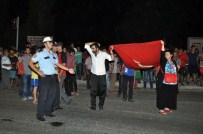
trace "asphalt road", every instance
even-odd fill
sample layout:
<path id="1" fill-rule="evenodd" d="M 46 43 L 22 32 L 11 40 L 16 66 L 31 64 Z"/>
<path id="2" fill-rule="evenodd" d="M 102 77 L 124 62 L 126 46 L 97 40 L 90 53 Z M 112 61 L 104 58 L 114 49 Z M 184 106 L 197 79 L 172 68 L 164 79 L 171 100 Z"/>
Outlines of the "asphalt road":
<path id="1" fill-rule="evenodd" d="M 13 92 L 5 91 L 0 90 L 0 134 L 47 134 L 45 133 L 53 134 L 203 134 L 203 89 L 195 90 L 181 90 L 178 96 L 178 109 L 171 114 L 165 115 L 159 115 L 158 110 L 155 106 L 156 102 L 156 94 L 155 90 L 138 88 L 134 94 L 134 102 L 124 102 L 114 94 L 108 94 L 105 104 L 103 113 L 98 109 L 95 111 L 91 111 L 87 109 L 90 105 L 89 90 L 85 89 L 85 84 L 79 84 L 80 96 L 73 96 L 73 101 L 70 105 L 66 105 L 63 101 L 61 105 L 64 109 L 53 113 L 57 116 L 53 118 L 47 116 L 45 122 L 36 121 L 36 105 L 33 104 L 31 100 L 23 102 L 19 97 L 17 91 Z"/>

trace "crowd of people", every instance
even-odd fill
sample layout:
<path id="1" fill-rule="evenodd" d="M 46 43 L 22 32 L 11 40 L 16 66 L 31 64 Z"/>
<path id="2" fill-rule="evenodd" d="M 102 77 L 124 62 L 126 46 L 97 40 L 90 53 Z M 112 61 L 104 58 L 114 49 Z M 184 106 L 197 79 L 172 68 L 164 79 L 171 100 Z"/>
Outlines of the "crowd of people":
<path id="1" fill-rule="evenodd" d="M 86 43 L 83 52 L 81 51 L 81 47 L 75 47 L 73 43 L 71 45 L 67 46 L 60 42 L 54 42 L 49 36 L 43 39 L 43 45 L 32 46 L 29 42 L 22 51 L 18 51 L 13 48 L 9 49 L 0 47 L 1 73 L 1 89 L 13 92 L 17 86 L 19 95 L 23 101 L 33 100 L 33 103 L 38 105 L 37 112 L 37 120 L 44 121 L 44 115 L 54 117 L 52 112 L 59 109 L 63 109 L 60 105 L 61 100 L 64 100 L 68 105 L 72 100 L 71 96 L 80 95 L 78 88 L 77 81 L 82 80 L 86 81 L 86 88 L 90 91 L 91 105 L 90 110 L 96 110 L 96 96 L 99 96 L 99 109 L 103 111 L 103 106 L 105 101 L 105 97 L 112 93 L 112 94 L 117 93 L 118 97 L 122 96 L 122 100 L 132 102 L 134 101 L 133 97 L 134 91 L 139 83 L 143 83 L 143 88 L 154 88 L 154 84 L 156 83 L 157 97 L 157 105 L 160 114 L 167 114 L 167 112 L 171 113 L 173 109 L 177 109 L 177 101 L 178 85 L 183 86 L 188 85 L 203 86 L 203 56 L 194 45 L 190 50 L 186 50 L 175 48 L 173 52 L 171 50 L 165 49 L 163 44 L 161 55 L 160 66 L 143 70 L 138 70 L 126 67 L 122 60 L 113 49 L 110 51 L 98 43 L 93 42 L 91 43 Z M 171 74 L 175 74 L 178 78 L 174 81 L 169 81 L 164 77 L 170 73 L 170 77 L 174 77 Z M 118 82 L 118 88 L 114 83 Z M 175 90 L 171 90 L 172 87 Z"/>

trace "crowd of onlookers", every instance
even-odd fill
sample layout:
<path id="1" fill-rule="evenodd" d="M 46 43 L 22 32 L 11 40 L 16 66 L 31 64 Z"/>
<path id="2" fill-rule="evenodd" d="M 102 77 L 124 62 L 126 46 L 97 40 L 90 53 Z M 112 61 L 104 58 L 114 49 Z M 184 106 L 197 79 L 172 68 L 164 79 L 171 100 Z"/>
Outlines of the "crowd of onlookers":
<path id="1" fill-rule="evenodd" d="M 24 101 L 28 100 L 28 99 L 32 100 L 34 99 L 33 103 L 37 103 L 37 87 L 33 81 L 39 77 L 29 68 L 28 63 L 33 55 L 35 57 L 35 53 L 42 50 L 44 46 L 32 46 L 28 43 L 23 51 L 18 51 L 13 48 L 8 49 L 0 47 L 1 73 L 1 89 L 7 90 L 14 91 L 17 87 L 20 95 Z M 66 58 L 65 65 L 69 68 L 73 68 L 77 74 L 73 75 L 70 75 L 63 70 L 59 70 L 58 73 L 59 76 L 63 76 L 64 83 L 62 85 L 64 88 L 64 92 L 66 92 L 67 96 L 79 95 L 77 84 L 77 80 L 86 80 L 87 84 L 87 89 L 91 88 L 90 80 L 91 78 L 91 58 L 87 51 L 82 52 L 83 48 L 79 47 L 75 47 L 73 43 L 69 46 L 65 46 L 62 42 L 58 42 L 59 46 L 58 46 L 52 50 L 56 53 L 61 53 L 65 54 Z M 203 54 L 199 53 L 198 49 L 193 45 L 190 50 L 185 50 L 176 48 L 174 49 L 173 58 L 180 67 L 179 72 L 178 81 L 181 86 L 190 85 L 203 86 Z M 118 92 L 119 97 L 122 89 L 122 77 L 124 70 L 124 66 L 121 60 L 115 51 L 114 55 L 116 59 L 112 62 L 105 61 L 105 66 L 107 74 L 106 75 L 107 91 L 112 92 L 110 93 Z M 153 82 L 155 84 L 158 67 L 155 68 L 151 68 L 144 70 L 134 70 L 134 88 L 136 88 L 138 83 L 143 83 L 143 89 L 148 87 L 153 88 Z M 108 49 L 104 47 L 100 50 L 108 53 Z M 114 84 L 119 80 L 119 88 Z M 62 56 L 58 55 L 59 60 L 64 60 Z"/>
<path id="2" fill-rule="evenodd" d="M 32 46 L 29 42 L 22 51 L 16 51 L 15 48 L 10 48 L 8 49 L 0 47 L 1 73 L 1 89 L 6 90 L 8 90 L 12 92 L 18 88 L 19 96 L 21 96 L 23 101 L 29 100 L 33 100 L 34 99 L 33 103 L 37 104 L 37 90 L 39 85 L 38 81 L 39 77 L 38 74 L 31 70 L 28 64 L 32 57 L 38 52 L 43 50 L 44 46 L 40 45 L 34 46 Z M 80 47 L 75 48 L 73 43 L 67 47 L 63 47 L 63 43 L 61 42 L 54 42 L 54 43 L 59 45 L 54 45 L 52 49 L 52 52 L 57 54 L 60 62 L 62 62 L 63 61 L 68 68 L 73 68 L 76 73 L 78 74 L 72 75 L 63 70 L 58 70 L 60 69 L 56 68 L 58 74 L 59 80 L 59 82 L 63 77 L 65 82 L 62 86 L 64 87 L 64 92 L 66 92 L 67 96 L 78 95 L 80 94 L 77 90 L 77 79 L 80 80 L 82 75 L 84 71 L 83 65 L 84 61 L 88 56 L 88 54 L 86 53 L 82 53 L 80 49 Z M 34 65 L 39 68 L 40 68 L 38 64 Z M 65 54 L 65 59 L 64 57 Z"/>

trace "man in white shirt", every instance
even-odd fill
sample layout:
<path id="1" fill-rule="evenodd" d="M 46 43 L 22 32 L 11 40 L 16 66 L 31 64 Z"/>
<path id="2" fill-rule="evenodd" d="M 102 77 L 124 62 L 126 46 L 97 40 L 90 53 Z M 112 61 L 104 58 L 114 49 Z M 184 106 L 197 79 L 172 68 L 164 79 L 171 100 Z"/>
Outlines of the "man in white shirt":
<path id="1" fill-rule="evenodd" d="M 95 42 L 90 42 L 92 43 L 87 43 L 85 44 L 85 48 L 89 53 L 92 59 L 92 63 L 91 72 L 92 73 L 91 78 L 91 87 L 90 91 L 91 101 L 91 107 L 88 109 L 92 110 L 96 110 L 96 97 L 98 94 L 99 98 L 99 107 L 100 111 L 103 110 L 104 100 L 105 102 L 106 84 L 106 78 L 105 61 L 106 59 L 110 61 L 114 61 L 113 48 L 110 52 L 111 55 L 110 55 L 105 52 L 103 52 L 99 50 L 100 44 Z"/>
<path id="2" fill-rule="evenodd" d="M 10 84 L 9 71 L 10 69 L 11 71 L 11 62 L 8 56 L 9 55 L 8 50 L 4 50 L 4 54 L 1 60 L 2 74 L 2 80 L 1 81 L 3 89 L 7 89 L 7 90 L 11 88 Z"/>

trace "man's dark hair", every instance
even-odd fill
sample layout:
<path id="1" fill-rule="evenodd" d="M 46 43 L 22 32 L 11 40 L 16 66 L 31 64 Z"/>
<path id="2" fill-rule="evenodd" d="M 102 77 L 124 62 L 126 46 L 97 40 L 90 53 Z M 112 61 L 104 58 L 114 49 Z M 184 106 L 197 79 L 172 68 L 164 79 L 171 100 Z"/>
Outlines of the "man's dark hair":
<path id="1" fill-rule="evenodd" d="M 107 51 L 107 48 L 103 46 L 99 48 L 102 50 L 106 49 Z"/>
<path id="2" fill-rule="evenodd" d="M 37 46 L 33 46 L 35 47 L 32 47 L 31 52 L 32 55 L 34 55 L 38 49 L 39 51 L 40 49 L 41 48 Z"/>
<path id="3" fill-rule="evenodd" d="M 8 53 L 8 49 L 3 49 L 3 54 L 6 50 Z"/>
<path id="4" fill-rule="evenodd" d="M 167 52 L 168 52 L 172 55 L 173 55 L 173 51 L 169 49 L 164 51 Z"/>
<path id="5" fill-rule="evenodd" d="M 32 50 L 31 49 L 31 48 L 27 46 L 26 45 L 25 50 L 28 49 Z"/>
<path id="6" fill-rule="evenodd" d="M 191 49 L 196 46 L 192 45 L 191 48 Z"/>
<path id="7" fill-rule="evenodd" d="M 70 54 L 71 52 L 75 53 L 75 50 L 72 48 L 68 48 L 67 50 Z"/>
<path id="8" fill-rule="evenodd" d="M 62 42 L 58 42 L 57 45 L 62 47 L 63 49 L 63 43 Z"/>
<path id="9" fill-rule="evenodd" d="M 13 51 L 15 54 L 16 50 L 11 48 L 10 51 Z"/>
<path id="10" fill-rule="evenodd" d="M 94 43 L 90 45 L 90 47 L 95 46 L 96 48 L 100 48 L 100 47 L 99 43 L 95 42 Z"/>

